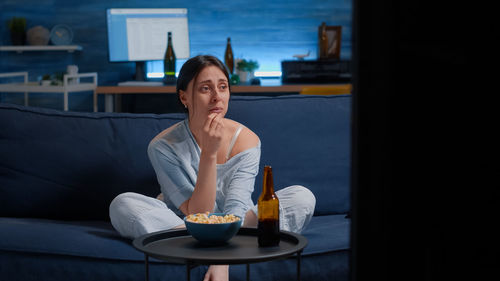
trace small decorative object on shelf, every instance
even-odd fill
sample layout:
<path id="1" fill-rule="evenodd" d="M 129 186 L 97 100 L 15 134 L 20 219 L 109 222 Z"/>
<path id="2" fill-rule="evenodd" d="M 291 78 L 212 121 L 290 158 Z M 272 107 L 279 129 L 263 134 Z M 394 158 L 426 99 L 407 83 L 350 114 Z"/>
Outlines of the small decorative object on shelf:
<path id="1" fill-rule="evenodd" d="M 259 65 L 257 61 L 241 59 L 238 59 L 236 65 L 237 73 L 239 77 L 240 82 L 244 83 L 253 79 L 254 77 L 254 72 L 257 68 L 258 70 Z"/>
<path id="2" fill-rule="evenodd" d="M 240 80 L 239 76 L 238 74 L 234 74 L 230 76 L 230 83 L 231 85 L 235 85 L 239 84 Z"/>
<path id="3" fill-rule="evenodd" d="M 311 52 L 310 49 L 307 54 L 296 54 L 292 56 L 296 58 L 299 60 L 304 60 L 304 58 L 309 56 Z"/>
<path id="4" fill-rule="evenodd" d="M 319 35 L 318 33 L 319 41 L 319 53 L 318 57 L 321 59 L 323 59 L 327 58 L 328 41 L 326 33 L 326 25 L 324 21 L 319 28 Z"/>
<path id="5" fill-rule="evenodd" d="M 26 40 L 26 19 L 23 17 L 14 17 L 8 21 L 8 25 L 10 32 L 10 34 L 12 45 L 24 45 Z"/>
<path id="6" fill-rule="evenodd" d="M 66 74 L 71 75 L 77 75 L 78 73 L 78 66 L 76 65 L 68 65 L 67 67 Z M 68 84 L 72 85 L 74 84 L 78 84 L 79 82 L 79 78 L 69 78 L 68 80 Z"/>
<path id="7" fill-rule="evenodd" d="M 49 41 L 50 37 L 50 31 L 46 28 L 40 25 L 32 27 L 28 30 L 26 34 L 27 36 L 27 41 L 29 45 L 47 45 Z"/>
<path id="8" fill-rule="evenodd" d="M 40 85 L 45 86 L 49 86 L 51 83 L 51 75 L 49 74 L 44 74 L 40 82 Z"/>
<path id="9" fill-rule="evenodd" d="M 54 80 L 53 78 L 51 85 L 56 86 L 61 86 L 63 85 L 63 81 L 65 73 L 63 72 L 55 72 L 53 75 Z"/>
<path id="10" fill-rule="evenodd" d="M 319 47 L 318 58 L 323 60 L 324 59 L 332 59 L 339 60 L 340 58 L 341 38 L 341 34 L 342 26 L 328 26 L 323 22 L 318 29 L 318 35 Z"/>
<path id="11" fill-rule="evenodd" d="M 51 29 L 50 38 L 52 44 L 57 45 L 70 45 L 73 39 L 73 31 L 68 25 L 60 24 L 55 26 Z"/>

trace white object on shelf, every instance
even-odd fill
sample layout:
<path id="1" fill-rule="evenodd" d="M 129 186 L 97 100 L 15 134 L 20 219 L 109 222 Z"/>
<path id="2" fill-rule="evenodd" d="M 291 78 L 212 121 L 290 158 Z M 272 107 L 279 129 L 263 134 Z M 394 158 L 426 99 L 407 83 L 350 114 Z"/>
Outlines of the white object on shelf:
<path id="1" fill-rule="evenodd" d="M 0 51 L 16 51 L 17 53 L 21 53 L 25 51 L 67 51 L 71 53 L 75 51 L 80 51 L 84 49 L 81 46 L 77 45 L 58 45 L 60 46 L 53 45 L 37 46 L 27 45 L 23 45 L 21 46 L 0 46 Z"/>
<path id="2" fill-rule="evenodd" d="M 28 95 L 29 92 L 46 93 L 63 93 L 64 97 L 64 110 L 68 112 L 68 93 L 72 92 L 93 91 L 96 98 L 95 92 L 97 87 L 97 72 L 89 73 L 83 73 L 70 75 L 66 73 L 63 77 L 63 85 L 40 85 L 37 83 L 32 83 L 28 82 L 28 72 L 14 72 L 10 73 L 0 73 L 0 78 L 24 76 L 24 83 L 10 83 L 0 84 L 0 92 L 23 92 L 25 95 L 25 100 L 24 105 L 29 106 Z M 93 78 L 91 83 L 88 82 L 75 84 L 69 84 L 67 80 L 71 78 Z M 96 110 L 97 102 L 94 97 L 94 112 Z"/>

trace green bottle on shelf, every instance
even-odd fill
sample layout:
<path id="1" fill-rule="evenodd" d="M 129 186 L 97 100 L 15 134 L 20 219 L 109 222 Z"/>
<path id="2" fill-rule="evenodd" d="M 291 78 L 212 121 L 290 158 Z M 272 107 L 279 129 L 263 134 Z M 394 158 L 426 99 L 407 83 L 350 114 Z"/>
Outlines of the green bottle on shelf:
<path id="1" fill-rule="evenodd" d="M 168 31 L 168 37 L 167 46 L 164 59 L 164 83 L 167 84 L 173 84 L 176 80 L 175 76 L 176 66 L 176 58 L 172 42 L 172 33 Z"/>

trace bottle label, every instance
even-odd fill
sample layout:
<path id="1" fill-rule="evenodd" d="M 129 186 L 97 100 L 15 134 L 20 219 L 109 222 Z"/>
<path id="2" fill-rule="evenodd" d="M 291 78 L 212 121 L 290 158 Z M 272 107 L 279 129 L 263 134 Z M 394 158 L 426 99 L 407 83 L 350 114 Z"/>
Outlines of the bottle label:
<path id="1" fill-rule="evenodd" d="M 279 209 L 278 204 L 259 204 L 258 207 L 258 217 L 263 219 L 266 218 L 266 219 L 269 218 L 279 219 Z"/>

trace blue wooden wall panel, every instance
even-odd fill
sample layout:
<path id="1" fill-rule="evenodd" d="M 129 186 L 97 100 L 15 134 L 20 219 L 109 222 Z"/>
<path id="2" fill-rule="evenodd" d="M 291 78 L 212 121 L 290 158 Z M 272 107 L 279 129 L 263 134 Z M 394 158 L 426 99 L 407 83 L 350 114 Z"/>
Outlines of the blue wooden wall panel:
<path id="1" fill-rule="evenodd" d="M 10 45 L 9 32 L 5 24 L 7 20 L 14 16 L 26 17 L 28 28 L 39 24 L 49 29 L 60 22 L 71 26 L 74 32 L 74 44 L 82 45 L 83 51 L 71 54 L 63 52 L 27 52 L 20 54 L 13 52 L 0 52 L 0 72 L 22 71 L 29 70 L 31 80 L 36 80 L 44 74 L 65 71 L 67 64 L 76 64 L 81 72 L 98 72 L 99 85 L 109 85 L 131 79 L 135 69 L 134 63 L 108 63 L 107 38 L 105 10 L 109 8 L 188 8 L 188 19 L 191 55 L 210 54 L 223 58 L 227 36 L 231 37 L 233 50 L 236 57 L 259 60 L 260 71 L 280 71 L 281 60 L 292 59 L 294 54 L 311 52 L 309 59 L 316 59 L 318 41 L 317 36 L 318 27 L 323 21 L 330 25 L 342 25 L 341 57 L 349 60 L 351 56 L 351 47 L 352 5 L 351 0 L 256 0 L 252 1 L 234 0 L 230 1 L 180 0 L 161 1 L 157 0 L 137 1 L 115 0 L 106 1 L 98 0 L 1 0 L 0 5 L 0 45 Z M 70 110 L 91 111 L 92 97 L 90 93 L 70 95 Z M 63 98 L 48 94 L 38 94 L 31 97 L 33 105 L 61 108 Z M 22 103 L 22 95 L 2 93 L 0 101 Z M 178 61 L 179 68 L 184 61 Z"/>

